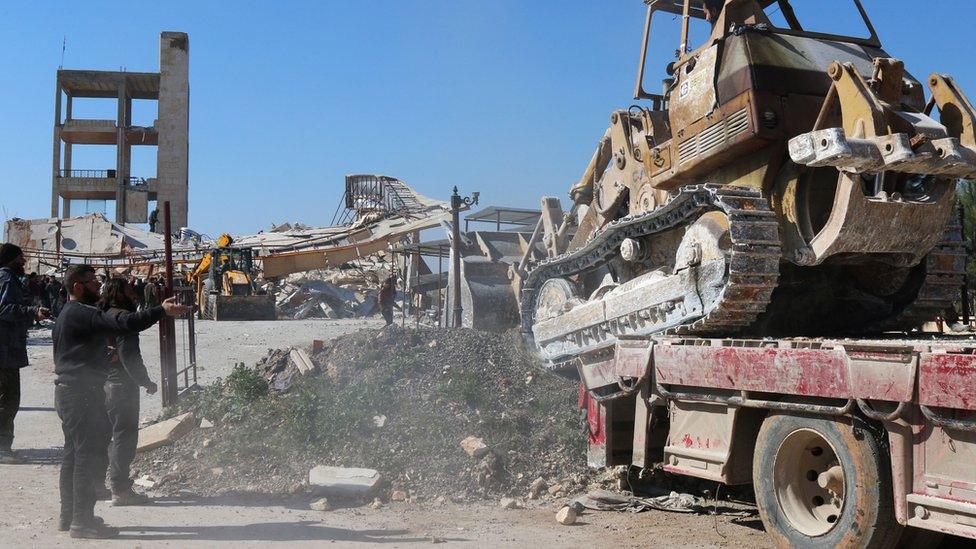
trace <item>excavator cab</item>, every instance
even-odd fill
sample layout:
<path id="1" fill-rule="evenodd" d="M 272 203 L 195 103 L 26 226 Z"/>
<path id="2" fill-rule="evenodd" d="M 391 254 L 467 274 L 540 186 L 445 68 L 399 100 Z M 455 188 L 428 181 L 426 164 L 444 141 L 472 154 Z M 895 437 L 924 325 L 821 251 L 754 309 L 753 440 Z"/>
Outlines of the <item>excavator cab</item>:
<path id="1" fill-rule="evenodd" d="M 232 247 L 233 239 L 225 233 L 216 242 L 216 247 L 206 254 L 187 278 L 196 285 L 197 301 L 200 305 L 199 310 L 200 317 L 218 320 L 276 320 L 274 295 L 259 292 L 253 281 L 254 261 L 252 249 Z"/>

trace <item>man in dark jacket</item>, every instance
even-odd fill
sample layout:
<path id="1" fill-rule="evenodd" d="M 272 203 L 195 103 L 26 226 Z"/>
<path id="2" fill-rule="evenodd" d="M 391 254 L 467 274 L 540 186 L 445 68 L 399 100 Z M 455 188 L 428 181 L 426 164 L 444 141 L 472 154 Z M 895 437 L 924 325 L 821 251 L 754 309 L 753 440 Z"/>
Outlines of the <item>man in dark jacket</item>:
<path id="1" fill-rule="evenodd" d="M 158 388 L 150 378 L 142 358 L 140 349 L 139 334 L 133 332 L 118 337 L 108 344 L 114 351 L 110 356 L 105 392 L 106 404 L 111 431 L 107 466 L 111 483 L 112 501 L 113 506 L 141 505 L 149 502 L 149 498 L 133 491 L 130 476 L 130 465 L 136 453 L 139 427 L 140 399 L 139 388 L 144 387 L 148 395 L 154 394 Z M 107 292 L 103 294 L 97 306 L 101 310 L 113 313 L 136 311 L 137 294 L 131 283 L 118 277 L 109 281 Z M 104 471 L 98 478 L 104 478 Z"/>
<path id="2" fill-rule="evenodd" d="M 170 297 L 159 306 L 136 313 L 101 311 L 93 306 L 97 301 L 101 284 L 91 266 L 80 265 L 69 268 L 65 282 L 70 297 L 60 314 L 52 331 L 56 379 L 55 402 L 65 439 L 60 479 L 61 507 L 60 529 L 69 530 L 72 538 L 102 539 L 117 536 L 118 530 L 107 526 L 94 515 L 95 483 L 105 481 L 98 478 L 108 447 L 108 419 L 105 403 L 104 386 L 108 369 L 109 352 L 107 343 L 121 335 L 146 330 L 165 315 L 180 316 L 189 310 Z"/>
<path id="3" fill-rule="evenodd" d="M 5 242 L 0 248 L 0 464 L 20 463 L 19 458 L 11 451 L 14 435 L 14 419 L 19 409 L 20 399 L 20 369 L 28 365 L 27 346 L 28 329 L 37 321 L 48 317 L 48 309 L 31 304 L 25 293 L 20 279 L 24 272 L 25 259 L 20 247 Z"/>
<path id="4" fill-rule="evenodd" d="M 45 289 L 47 296 L 47 298 L 51 305 L 52 316 L 55 317 L 58 315 L 60 308 L 63 303 L 60 303 L 61 300 L 62 286 L 54 276 L 51 276 Z"/>

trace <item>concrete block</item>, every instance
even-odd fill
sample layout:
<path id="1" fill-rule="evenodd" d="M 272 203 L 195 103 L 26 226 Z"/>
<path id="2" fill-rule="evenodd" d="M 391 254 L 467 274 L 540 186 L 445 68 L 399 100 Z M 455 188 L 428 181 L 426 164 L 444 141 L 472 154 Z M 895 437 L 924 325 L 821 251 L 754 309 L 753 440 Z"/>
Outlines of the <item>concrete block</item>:
<path id="1" fill-rule="evenodd" d="M 137 452 L 143 452 L 173 443 L 192 431 L 197 426 L 196 419 L 191 412 L 146 427 L 140 430 L 138 435 Z"/>
<path id="2" fill-rule="evenodd" d="M 311 491 L 316 494 L 345 497 L 361 497 L 369 495 L 376 490 L 383 478 L 378 471 L 372 469 L 325 466 L 316 466 L 309 471 L 309 483 Z"/>
<path id="3" fill-rule="evenodd" d="M 292 349 L 289 354 L 290 359 L 303 375 L 308 373 L 314 369 L 314 365 L 306 352 L 301 349 Z"/>

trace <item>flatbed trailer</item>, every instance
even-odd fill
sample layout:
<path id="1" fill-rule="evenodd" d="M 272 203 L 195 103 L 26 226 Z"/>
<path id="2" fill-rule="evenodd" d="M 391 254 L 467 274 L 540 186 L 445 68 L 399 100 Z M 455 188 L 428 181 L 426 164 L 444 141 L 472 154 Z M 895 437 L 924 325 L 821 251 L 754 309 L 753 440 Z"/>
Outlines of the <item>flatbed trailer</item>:
<path id="1" fill-rule="evenodd" d="M 580 406 L 586 411 L 590 466 L 662 467 L 665 471 L 732 485 L 753 484 L 760 514 L 768 533 L 783 547 L 886 547 L 912 536 L 910 546 L 921 547 L 946 533 L 976 540 L 976 340 L 920 336 L 916 339 L 719 339 L 668 337 L 625 338 L 553 367 L 565 374 L 575 369 L 581 379 Z"/>

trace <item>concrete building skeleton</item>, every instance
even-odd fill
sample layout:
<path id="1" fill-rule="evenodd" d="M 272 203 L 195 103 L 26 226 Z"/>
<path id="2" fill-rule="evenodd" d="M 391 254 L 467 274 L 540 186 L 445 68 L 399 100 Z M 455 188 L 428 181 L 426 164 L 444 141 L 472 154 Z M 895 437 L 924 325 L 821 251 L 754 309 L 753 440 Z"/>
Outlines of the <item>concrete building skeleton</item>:
<path id="1" fill-rule="evenodd" d="M 180 32 L 161 32 L 160 37 L 160 73 L 81 70 L 58 70 L 54 119 L 51 217 L 71 217 L 71 199 L 115 200 L 115 218 L 117 223 L 147 223 L 149 201 L 156 200 L 161 212 L 163 202 L 170 201 L 173 228 L 188 226 L 188 139 L 189 127 L 188 34 Z M 72 164 L 73 145 L 115 145 L 116 161 L 114 169 L 76 169 Z M 75 119 L 72 114 L 74 100 L 84 98 L 118 98 L 116 120 Z M 134 177 L 131 171 L 132 146 L 157 146 L 157 177 L 146 178 Z M 157 117 L 151 127 L 132 126 L 132 104 L 134 100 L 157 100 Z M 161 231 L 161 222 L 155 229 Z"/>

